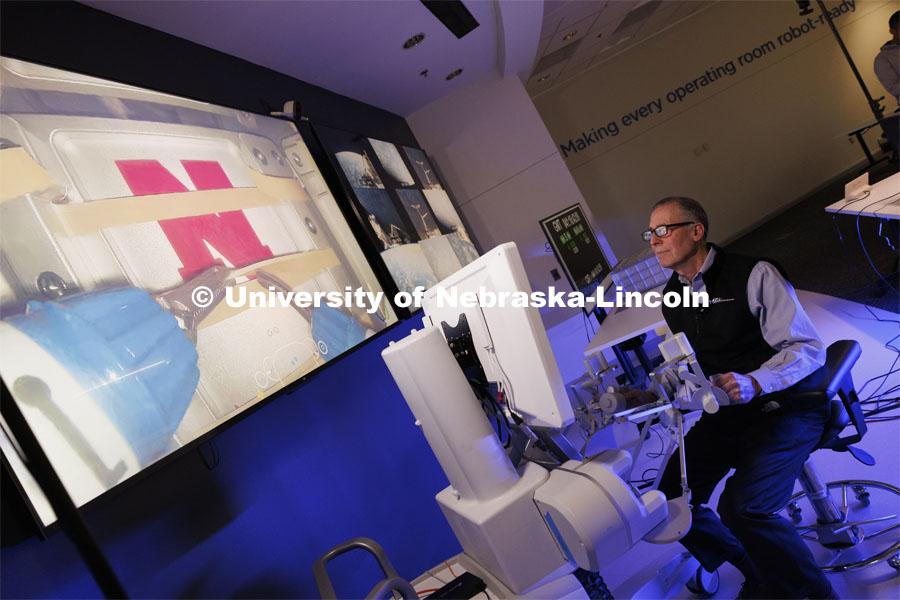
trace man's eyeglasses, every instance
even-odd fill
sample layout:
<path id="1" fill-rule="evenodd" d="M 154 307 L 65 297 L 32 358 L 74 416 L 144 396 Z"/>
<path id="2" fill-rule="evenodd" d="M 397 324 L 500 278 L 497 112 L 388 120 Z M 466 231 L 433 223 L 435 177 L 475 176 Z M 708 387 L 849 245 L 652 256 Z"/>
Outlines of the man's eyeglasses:
<path id="1" fill-rule="evenodd" d="M 653 232 L 660 238 L 665 237 L 670 234 L 670 229 L 682 226 L 693 224 L 697 222 L 679 222 L 681 223 L 666 224 L 660 225 L 655 228 L 644 231 L 641 235 L 642 239 L 647 242 L 651 241 Z"/>

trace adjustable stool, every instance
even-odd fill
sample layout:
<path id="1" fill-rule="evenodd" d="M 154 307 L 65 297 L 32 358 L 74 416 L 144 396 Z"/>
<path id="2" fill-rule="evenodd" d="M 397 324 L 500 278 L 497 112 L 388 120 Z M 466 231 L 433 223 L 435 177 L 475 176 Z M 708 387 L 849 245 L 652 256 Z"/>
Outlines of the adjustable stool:
<path id="1" fill-rule="evenodd" d="M 792 496 L 784 511 L 794 522 L 802 537 L 808 540 L 819 565 L 825 572 L 839 572 L 859 569 L 887 559 L 893 568 L 900 570 L 897 554 L 900 549 L 900 489 L 887 483 L 867 480 L 844 480 L 824 483 L 810 455 L 798 480 L 804 490 Z M 831 417 L 815 450 L 823 448 L 839 452 L 848 452 L 863 464 L 874 465 L 875 459 L 864 451 L 851 445 L 861 440 L 868 430 L 850 372 L 862 352 L 856 341 L 842 340 L 829 345 L 825 365 L 798 384 L 795 396 L 799 401 L 820 399 L 831 402 Z M 840 437 L 844 429 L 852 423 L 856 433 Z"/>

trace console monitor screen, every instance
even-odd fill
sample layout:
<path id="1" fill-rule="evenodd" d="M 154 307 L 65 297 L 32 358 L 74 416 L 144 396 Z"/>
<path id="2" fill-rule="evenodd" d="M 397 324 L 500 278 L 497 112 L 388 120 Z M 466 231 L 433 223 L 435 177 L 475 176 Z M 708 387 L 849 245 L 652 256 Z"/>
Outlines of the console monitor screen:
<path id="1" fill-rule="evenodd" d="M 531 427 L 562 428 L 574 422 L 574 415 L 537 308 L 514 297 L 515 292 L 533 293 L 515 243 L 507 243 L 493 249 L 425 292 L 422 305 L 428 322 L 444 330 L 443 323 L 456 328 L 461 316 L 465 316 L 479 360 L 489 381 L 502 384 L 509 406 Z M 468 292 L 481 298 L 475 304 L 463 297 Z"/>
<path id="2" fill-rule="evenodd" d="M 293 123 L 3 57 L 0 61 L 0 123 L 0 373 L 77 506 L 87 502 L 350 349 L 397 320 L 386 300 L 371 305 L 347 299 L 347 291 L 380 292 L 380 285 Z M 56 519 L 5 438 L 3 448 L 42 524 Z"/>

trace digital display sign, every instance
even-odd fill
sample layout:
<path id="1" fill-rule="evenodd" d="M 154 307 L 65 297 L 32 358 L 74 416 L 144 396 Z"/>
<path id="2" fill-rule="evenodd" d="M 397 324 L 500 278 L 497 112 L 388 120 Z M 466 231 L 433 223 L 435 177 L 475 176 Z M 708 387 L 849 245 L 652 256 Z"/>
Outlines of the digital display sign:
<path id="1" fill-rule="evenodd" d="M 583 290 L 602 280 L 610 271 L 610 267 L 588 222 L 580 204 L 576 204 L 540 221 L 541 226 L 555 254 L 565 271 L 575 290 Z"/>

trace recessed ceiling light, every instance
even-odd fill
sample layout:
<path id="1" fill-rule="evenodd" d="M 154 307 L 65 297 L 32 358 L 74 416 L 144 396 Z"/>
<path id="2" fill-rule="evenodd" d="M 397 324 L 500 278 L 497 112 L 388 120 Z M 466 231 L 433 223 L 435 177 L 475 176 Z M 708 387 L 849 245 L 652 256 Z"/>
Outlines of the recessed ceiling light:
<path id="1" fill-rule="evenodd" d="M 563 41 L 567 41 L 574 37 L 578 32 L 578 29 L 574 29 L 570 31 L 563 37 Z"/>
<path id="2" fill-rule="evenodd" d="M 418 45 L 423 41 L 425 37 L 425 33 L 420 33 L 411 37 L 403 43 L 403 49 L 410 49 Z"/>
<path id="3" fill-rule="evenodd" d="M 463 70 L 463 69 L 460 68 L 452 72 L 446 76 L 446 80 L 449 81 L 457 77 L 462 74 Z"/>
<path id="4" fill-rule="evenodd" d="M 550 78 L 550 77 L 549 73 L 538 78 L 537 83 L 540 83 Z"/>

